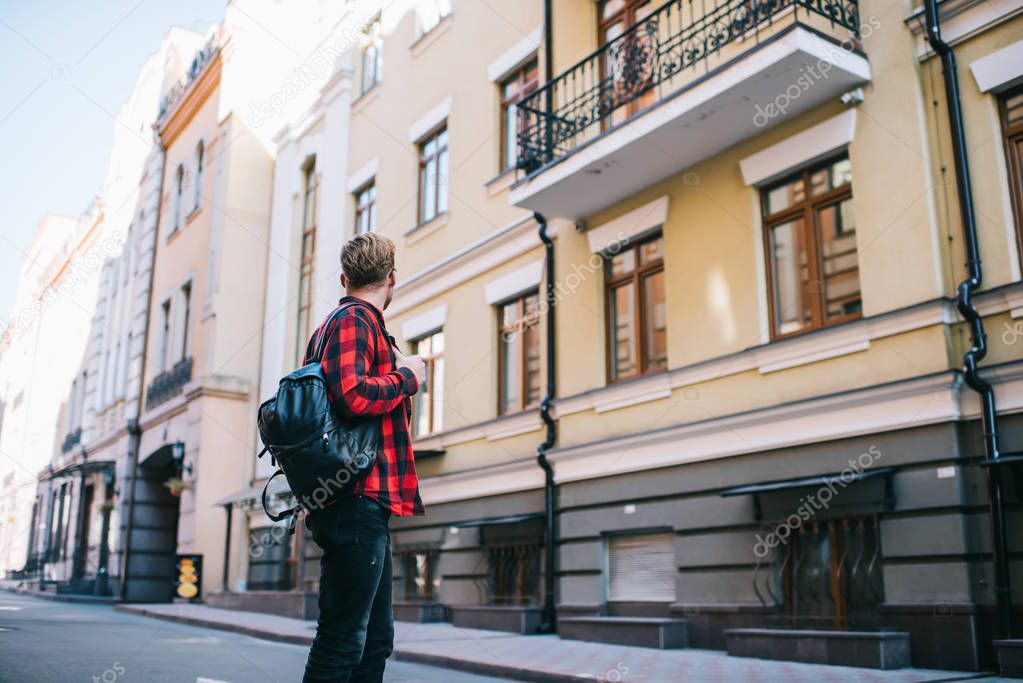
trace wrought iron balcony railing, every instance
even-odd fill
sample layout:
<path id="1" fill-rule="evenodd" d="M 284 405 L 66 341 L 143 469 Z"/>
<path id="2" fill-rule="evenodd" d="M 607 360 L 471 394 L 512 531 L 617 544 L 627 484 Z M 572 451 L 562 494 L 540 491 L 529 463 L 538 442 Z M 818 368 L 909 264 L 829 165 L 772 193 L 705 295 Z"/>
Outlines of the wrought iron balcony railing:
<path id="1" fill-rule="evenodd" d="M 685 83 L 679 77 L 687 70 L 703 65 L 729 45 L 742 40 L 759 40 L 761 33 L 786 10 L 803 11 L 859 36 L 858 0 L 671 0 L 521 101 L 518 106 L 518 167 L 530 173 L 568 154 L 582 142 L 616 125 L 633 113 L 628 105 L 646 106 L 658 87 L 664 86 L 661 99 Z"/>
<path id="2" fill-rule="evenodd" d="M 77 428 L 66 435 L 62 445 L 62 453 L 67 453 L 73 448 L 81 442 L 82 432 L 82 428 Z"/>
<path id="3" fill-rule="evenodd" d="M 152 381 L 147 389 L 146 400 L 147 409 L 151 409 L 177 395 L 181 392 L 184 386 L 192 377 L 193 359 L 189 357 L 179 361 L 171 369 L 156 376 Z"/>
<path id="4" fill-rule="evenodd" d="M 219 34 L 213 34 L 201 49 L 196 52 L 187 71 L 168 91 L 161 99 L 157 118 L 161 119 L 166 113 L 174 108 L 182 98 L 190 86 L 203 71 L 206 65 L 211 62 L 219 47 Z"/>

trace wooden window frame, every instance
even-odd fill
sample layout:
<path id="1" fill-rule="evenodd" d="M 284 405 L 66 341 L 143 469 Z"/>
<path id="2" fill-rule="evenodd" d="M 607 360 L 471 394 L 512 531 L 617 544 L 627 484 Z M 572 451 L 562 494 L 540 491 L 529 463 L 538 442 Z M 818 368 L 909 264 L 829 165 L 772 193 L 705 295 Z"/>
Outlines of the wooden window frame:
<path id="1" fill-rule="evenodd" d="M 425 366 L 425 375 L 429 394 L 428 401 L 424 407 L 429 411 L 427 431 L 423 432 L 419 431 L 419 415 L 415 414 L 412 421 L 413 429 L 413 436 L 426 436 L 436 434 L 439 430 L 434 409 L 435 393 L 438 389 L 436 381 L 436 361 L 444 356 L 447 347 L 445 339 L 444 349 L 438 353 L 434 349 L 434 345 L 431 340 L 430 354 L 425 355 L 420 352 L 420 345 L 424 341 L 444 332 L 443 328 L 438 328 L 411 341 L 412 352 L 421 356 Z M 439 427 L 443 429 L 443 415 Z"/>
<path id="2" fill-rule="evenodd" d="M 528 347 L 524 342 L 521 349 L 519 381 L 520 387 L 518 404 L 514 407 L 504 408 L 505 372 L 506 353 L 503 335 L 509 332 L 516 332 L 521 334 L 527 329 L 534 326 L 539 328 L 541 324 L 539 290 L 535 289 L 497 304 L 499 341 L 498 348 L 498 379 L 497 412 L 499 416 L 510 415 L 530 409 L 539 405 L 539 400 L 526 403 L 526 397 L 528 382 Z M 505 307 L 513 303 L 517 304 L 518 316 L 514 324 L 507 324 L 502 319 Z M 527 299 L 532 296 L 537 297 L 537 310 L 527 314 L 525 307 Z M 543 348 L 538 339 L 538 347 Z"/>
<path id="3" fill-rule="evenodd" d="M 443 147 L 439 146 L 439 137 L 448 132 L 447 122 L 445 121 L 420 139 L 418 143 L 419 156 L 417 190 L 417 225 L 422 225 L 447 213 L 447 209 L 440 211 L 441 183 L 440 160 L 443 155 L 447 156 L 450 168 L 449 143 L 450 137 L 447 138 Z M 426 169 L 431 161 L 435 161 L 436 174 L 434 185 L 434 214 L 428 217 L 424 217 L 426 181 Z M 428 144 L 434 140 L 438 141 L 437 147 L 431 155 L 427 156 L 425 151 Z M 448 189 L 445 182 L 445 192 Z"/>
<path id="4" fill-rule="evenodd" d="M 1017 248 L 1021 263 L 1023 263 L 1023 149 L 1023 118 L 1014 123 L 1009 122 L 1008 115 L 1007 99 L 1018 96 L 1023 96 L 1023 84 L 1000 94 L 999 99 L 999 117 L 1001 123 L 1008 175 L 1010 185 L 1009 190 L 1015 223 Z"/>
<path id="5" fill-rule="evenodd" d="M 499 171 L 503 173 L 515 169 L 518 159 L 507 159 L 508 143 L 507 137 L 510 133 L 516 135 L 518 131 L 509 131 L 507 112 L 510 107 L 516 105 L 529 95 L 537 90 L 539 86 L 539 62 L 535 53 L 500 81 L 499 85 L 500 109 L 500 146 Z M 505 94 L 506 88 L 510 85 L 515 85 L 517 89 L 510 95 Z M 530 79 L 530 71 L 534 75 Z"/>
<path id="6" fill-rule="evenodd" d="M 771 340 L 775 341 L 816 331 L 862 318 L 862 311 L 825 320 L 823 292 L 819 292 L 813 299 L 810 323 L 800 329 L 784 333 L 779 333 L 775 297 L 775 270 L 771 239 L 773 227 L 796 220 L 802 220 L 803 239 L 807 250 L 807 283 L 823 282 L 823 265 L 817 217 L 822 210 L 853 198 L 852 181 L 817 195 L 811 195 L 810 177 L 815 172 L 849 157 L 846 151 L 805 167 L 776 182 L 759 189 L 760 208 L 762 217 L 762 235 L 766 269 L 766 281 Z M 766 200 L 770 190 L 790 183 L 797 179 L 803 180 L 804 196 L 802 201 L 771 214 L 766 213 Z M 858 256 L 856 267 L 858 277 L 860 266 Z"/>
<path id="7" fill-rule="evenodd" d="M 374 178 L 363 185 L 354 193 L 355 207 L 354 234 L 363 234 L 363 232 L 376 232 L 376 226 L 377 209 L 376 204 L 376 184 Z M 363 214 L 368 215 L 367 222 L 367 229 L 364 231 L 360 231 L 360 225 Z M 370 192 L 373 194 L 364 202 L 363 196 Z"/>
<path id="8" fill-rule="evenodd" d="M 312 306 L 312 280 L 315 266 L 316 246 L 316 232 L 318 220 L 318 200 L 319 180 L 317 175 L 315 157 L 304 166 L 302 202 L 302 227 L 299 241 L 300 259 L 300 269 L 298 285 L 298 306 L 296 314 L 296 350 L 297 364 L 301 362 L 311 330 Z M 303 288 L 308 280 L 310 296 L 303 302 Z M 305 246 L 308 238 L 310 246 L 307 256 Z M 302 324 L 304 314 L 305 330 Z"/>
<path id="9" fill-rule="evenodd" d="M 604 255 L 605 343 L 605 365 L 606 377 L 608 384 L 666 371 L 667 367 L 650 369 L 645 354 L 646 339 L 645 316 L 642 301 L 642 282 L 648 277 L 664 271 L 663 234 L 662 229 L 657 231 L 638 240 L 629 242 L 615 253 Z M 636 337 L 634 341 L 636 349 L 636 371 L 630 374 L 616 377 L 614 371 L 615 337 L 614 333 L 613 296 L 615 288 L 630 282 L 633 286 L 633 320 Z M 633 251 L 637 267 L 625 274 L 612 277 L 607 269 L 612 257 L 620 255 L 626 251 Z M 662 257 L 656 261 L 646 264 L 640 264 L 639 251 L 642 246 L 658 239 L 662 240 Z"/>

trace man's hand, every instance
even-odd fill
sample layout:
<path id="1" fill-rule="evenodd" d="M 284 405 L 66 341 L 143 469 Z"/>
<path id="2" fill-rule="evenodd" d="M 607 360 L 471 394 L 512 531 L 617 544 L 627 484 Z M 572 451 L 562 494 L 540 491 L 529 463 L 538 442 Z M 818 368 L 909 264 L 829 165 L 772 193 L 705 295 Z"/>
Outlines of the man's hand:
<path id="1" fill-rule="evenodd" d="M 396 368 L 407 368 L 412 371 L 416 377 L 420 388 L 424 387 L 426 380 L 426 368 L 425 363 L 421 356 L 417 355 L 406 355 L 397 348 L 395 348 Z"/>

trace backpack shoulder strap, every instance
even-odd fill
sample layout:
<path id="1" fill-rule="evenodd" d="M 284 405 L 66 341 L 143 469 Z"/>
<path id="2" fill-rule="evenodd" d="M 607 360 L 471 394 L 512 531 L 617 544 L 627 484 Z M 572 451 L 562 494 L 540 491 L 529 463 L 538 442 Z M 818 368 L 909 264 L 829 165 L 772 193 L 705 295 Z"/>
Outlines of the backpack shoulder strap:
<path id="1" fill-rule="evenodd" d="M 301 506 L 299 505 L 283 511 L 279 514 L 275 514 L 271 512 L 268 500 L 268 489 L 271 482 L 276 478 L 284 474 L 283 469 L 277 469 L 267 481 L 264 487 L 261 498 L 264 511 L 267 516 L 274 522 L 279 522 L 295 516 Z"/>
<path id="2" fill-rule="evenodd" d="M 316 351 L 310 362 L 317 362 L 321 361 L 325 350 L 329 329 L 334 320 L 340 316 L 342 312 L 358 304 L 352 300 L 335 308 L 320 328 L 320 333 L 316 345 Z"/>

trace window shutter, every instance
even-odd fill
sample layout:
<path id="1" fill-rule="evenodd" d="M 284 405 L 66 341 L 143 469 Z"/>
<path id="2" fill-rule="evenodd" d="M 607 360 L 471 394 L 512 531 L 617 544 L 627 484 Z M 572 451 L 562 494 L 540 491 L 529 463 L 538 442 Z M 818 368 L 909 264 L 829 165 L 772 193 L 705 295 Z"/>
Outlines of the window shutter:
<path id="1" fill-rule="evenodd" d="M 675 583 L 676 569 L 673 534 L 669 533 L 657 533 L 632 536 L 612 537 L 608 539 L 608 602 L 671 602 L 675 600 Z"/>

